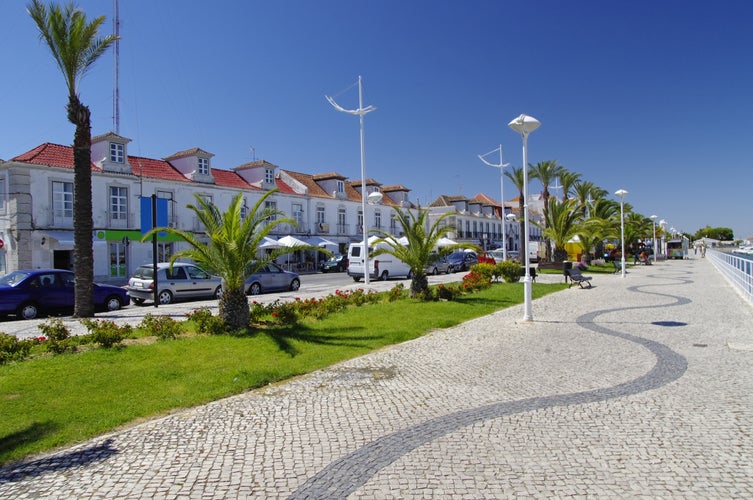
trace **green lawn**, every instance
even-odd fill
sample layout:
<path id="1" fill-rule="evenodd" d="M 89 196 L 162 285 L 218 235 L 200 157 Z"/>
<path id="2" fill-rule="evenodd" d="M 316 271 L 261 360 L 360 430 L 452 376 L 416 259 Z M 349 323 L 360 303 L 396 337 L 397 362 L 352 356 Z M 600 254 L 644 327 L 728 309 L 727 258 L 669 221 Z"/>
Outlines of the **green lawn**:
<path id="1" fill-rule="evenodd" d="M 416 338 L 433 329 L 449 327 L 523 301 L 523 283 L 510 284 L 496 283 L 491 288 L 448 302 L 423 302 L 405 300 L 352 307 L 319 321 L 307 320 L 294 327 L 272 327 L 243 336 L 205 336 L 185 335 L 177 340 L 143 342 L 120 348 L 92 350 L 55 356 L 47 355 L 0 366 L 0 465 L 61 446 L 68 445 L 99 435 L 140 419 L 151 418 L 175 409 L 195 406 L 318 369 L 381 347 Z M 534 298 L 566 288 L 565 284 L 533 284 Z"/>

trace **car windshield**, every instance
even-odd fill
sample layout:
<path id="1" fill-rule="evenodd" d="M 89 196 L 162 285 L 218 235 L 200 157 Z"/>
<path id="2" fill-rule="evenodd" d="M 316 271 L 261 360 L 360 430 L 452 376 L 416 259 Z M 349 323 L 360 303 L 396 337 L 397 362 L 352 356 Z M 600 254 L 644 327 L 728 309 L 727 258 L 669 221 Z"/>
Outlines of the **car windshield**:
<path id="1" fill-rule="evenodd" d="M 31 274 L 29 273 L 20 271 L 16 271 L 3 276 L 0 280 L 0 286 L 15 286 Z"/>

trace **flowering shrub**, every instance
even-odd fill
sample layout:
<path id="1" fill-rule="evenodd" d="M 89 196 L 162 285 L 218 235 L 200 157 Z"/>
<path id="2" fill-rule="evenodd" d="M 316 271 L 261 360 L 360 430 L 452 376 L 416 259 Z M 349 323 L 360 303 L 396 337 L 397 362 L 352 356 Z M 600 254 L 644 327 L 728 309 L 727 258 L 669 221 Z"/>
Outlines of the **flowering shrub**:
<path id="1" fill-rule="evenodd" d="M 267 307 L 263 304 L 258 303 L 257 301 L 253 301 L 250 307 L 250 316 L 249 320 L 251 324 L 257 324 L 261 322 L 262 318 L 269 314 Z"/>
<path id="2" fill-rule="evenodd" d="M 271 304 L 273 320 L 281 325 L 285 326 L 292 325 L 298 322 L 299 317 L 296 308 L 296 302 L 282 302 L 278 300 Z"/>
<path id="3" fill-rule="evenodd" d="M 109 348 L 121 343 L 126 338 L 131 336 L 132 328 L 130 324 L 126 324 L 119 326 L 112 321 L 108 320 L 93 320 L 86 318 L 80 321 L 89 331 L 89 336 L 92 341 L 101 345 L 102 347 Z"/>
<path id="4" fill-rule="evenodd" d="M 437 298 L 441 300 L 445 300 L 449 301 L 454 300 L 461 294 L 460 290 L 457 285 L 451 285 L 439 284 L 436 289 Z"/>
<path id="5" fill-rule="evenodd" d="M 227 324 L 218 316 L 213 316 L 211 312 L 208 308 L 200 308 L 186 314 L 187 319 L 193 321 L 196 327 L 198 333 L 214 335 L 220 335 L 226 333 L 228 330 Z"/>
<path id="6" fill-rule="evenodd" d="M 38 327 L 45 337 L 46 337 L 45 346 L 48 351 L 59 355 L 67 350 L 73 350 L 70 339 L 70 332 L 60 319 L 53 319 L 38 325 Z"/>
<path id="7" fill-rule="evenodd" d="M 139 325 L 139 327 L 149 332 L 161 340 L 175 339 L 184 332 L 184 328 L 183 324 L 166 315 L 154 316 L 150 313 L 147 313 L 144 317 Z"/>
<path id="8" fill-rule="evenodd" d="M 496 265 L 497 273 L 502 276 L 506 283 L 515 283 L 520 280 L 521 274 L 522 266 L 516 262 L 510 261 L 503 261 Z"/>
<path id="9" fill-rule="evenodd" d="M 487 263 L 479 263 L 471 267 L 471 272 L 479 274 L 481 278 L 490 282 L 495 278 L 495 264 Z"/>
<path id="10" fill-rule="evenodd" d="M 28 356 L 32 347 L 40 341 L 37 339 L 27 339 L 19 340 L 17 337 L 0 332 L 0 365 L 13 360 L 22 360 Z"/>
<path id="11" fill-rule="evenodd" d="M 472 271 L 463 277 L 463 290 L 468 293 L 476 291 L 487 288 L 491 285 L 491 279 L 480 273 Z"/>
<path id="12" fill-rule="evenodd" d="M 389 302 L 393 302 L 404 298 L 405 294 L 405 288 L 403 283 L 397 284 L 391 289 L 387 292 L 387 298 Z"/>

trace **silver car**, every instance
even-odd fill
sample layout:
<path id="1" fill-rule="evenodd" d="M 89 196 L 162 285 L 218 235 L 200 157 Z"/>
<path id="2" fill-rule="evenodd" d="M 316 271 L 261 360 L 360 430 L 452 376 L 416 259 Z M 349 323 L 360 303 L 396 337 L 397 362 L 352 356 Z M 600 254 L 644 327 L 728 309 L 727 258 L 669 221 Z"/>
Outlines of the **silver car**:
<path id="1" fill-rule="evenodd" d="M 450 264 L 448 261 L 447 256 L 443 256 L 439 257 L 433 256 L 435 257 L 425 269 L 426 274 L 436 275 L 441 273 L 444 274 L 450 274 Z"/>
<path id="2" fill-rule="evenodd" d="M 159 304 L 168 304 L 177 300 L 208 298 L 218 298 L 222 291 L 222 278 L 213 275 L 192 264 L 184 263 L 175 263 L 170 270 L 170 263 L 158 263 L 158 290 L 157 299 Z M 154 274 L 152 265 L 143 265 L 138 267 L 130 279 L 126 288 L 135 304 L 142 304 L 146 301 L 154 301 Z"/>
<path id="3" fill-rule="evenodd" d="M 274 263 L 269 263 L 263 266 L 248 278 L 245 283 L 245 290 L 247 295 L 257 295 L 264 292 L 279 291 L 297 291 L 300 287 L 300 278 L 298 274 L 284 270 Z"/>

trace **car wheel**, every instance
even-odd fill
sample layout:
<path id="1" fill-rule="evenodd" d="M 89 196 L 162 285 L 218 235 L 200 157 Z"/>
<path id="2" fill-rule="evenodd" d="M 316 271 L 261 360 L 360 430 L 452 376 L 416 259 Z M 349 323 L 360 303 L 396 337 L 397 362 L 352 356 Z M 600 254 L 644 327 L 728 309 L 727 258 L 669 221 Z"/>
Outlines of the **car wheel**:
<path id="1" fill-rule="evenodd" d="M 434 267 L 432 271 L 432 275 L 436 275 L 435 276 L 439 274 L 437 267 Z"/>
<path id="2" fill-rule="evenodd" d="M 115 295 L 108 297 L 105 303 L 105 307 L 107 311 L 116 311 L 121 309 L 122 305 L 121 301 L 119 297 Z"/>
<path id="3" fill-rule="evenodd" d="M 353 280 L 356 282 L 360 282 L 361 278 L 358 276 L 353 276 Z"/>
<path id="4" fill-rule="evenodd" d="M 173 301 L 173 297 L 171 292 L 167 290 L 164 290 L 159 293 L 158 298 L 159 303 L 164 305 L 169 304 Z"/>
<path id="5" fill-rule="evenodd" d="M 259 295 L 261 292 L 261 286 L 260 284 L 255 282 L 249 287 L 249 294 L 252 295 Z"/>
<path id="6" fill-rule="evenodd" d="M 447 274 L 455 273 L 454 272 L 454 266 L 450 265 L 447 269 Z"/>
<path id="7" fill-rule="evenodd" d="M 297 291 L 300 287 L 300 282 L 298 278 L 292 280 L 289 290 L 292 291 Z"/>
<path id="8" fill-rule="evenodd" d="M 382 281 L 387 281 L 389 277 L 389 274 L 386 270 L 382 272 L 379 279 Z"/>
<path id="9" fill-rule="evenodd" d="M 144 299 L 138 298 L 133 298 L 133 296 L 131 300 L 137 305 L 141 305 L 145 302 Z"/>
<path id="10" fill-rule="evenodd" d="M 222 293 L 222 287 L 220 286 L 218 286 L 215 290 L 212 296 L 213 299 L 218 299 L 221 297 Z"/>
<path id="11" fill-rule="evenodd" d="M 38 307 L 33 303 L 26 303 L 19 307 L 18 311 L 18 315 L 23 319 L 34 319 L 38 316 L 39 312 Z"/>

